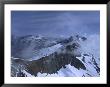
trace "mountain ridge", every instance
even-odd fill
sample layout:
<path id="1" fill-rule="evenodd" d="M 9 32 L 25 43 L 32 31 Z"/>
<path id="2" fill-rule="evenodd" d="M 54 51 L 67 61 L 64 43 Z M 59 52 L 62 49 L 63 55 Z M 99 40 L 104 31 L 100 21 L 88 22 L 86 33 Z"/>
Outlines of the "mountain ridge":
<path id="1" fill-rule="evenodd" d="M 27 50 L 23 52 L 27 52 L 25 56 L 26 58 L 27 53 L 28 53 L 35 57 L 29 57 L 32 58 L 31 61 L 26 59 L 27 58 L 20 59 L 18 55 L 18 57 L 12 55 L 12 67 L 16 65 L 17 67 L 17 69 L 11 68 L 14 70 L 12 70 L 14 74 L 11 75 L 14 76 L 18 76 L 16 77 L 23 76 L 28 76 L 27 73 L 30 74 L 35 77 L 47 73 L 46 76 L 52 76 L 54 74 L 58 76 L 60 71 L 61 73 L 62 71 L 62 70 L 68 73 L 70 73 L 70 72 L 67 72 L 68 68 L 70 70 L 75 70 L 79 72 L 83 73 L 82 76 L 99 76 L 100 74 L 100 67 L 98 63 L 96 61 L 96 57 L 95 59 L 94 55 L 89 55 L 91 54 L 81 52 L 81 43 L 79 42 L 84 42 L 89 39 L 88 38 L 77 35 L 75 36 L 70 36 L 69 38 L 63 39 L 52 39 L 51 37 L 51 40 L 45 37 L 39 38 L 40 37 L 30 36 L 25 37 L 28 38 L 33 37 L 30 39 L 26 40 L 25 38 L 26 42 L 30 43 L 28 41 L 32 40 L 31 45 L 26 43 L 27 46 L 31 47 L 31 51 L 28 47 L 29 52 Z M 39 41 L 41 47 L 41 41 L 43 44 L 43 46 L 39 49 L 34 49 L 33 45 L 36 41 Z M 70 71 L 75 73 L 74 74 L 74 76 L 78 76 L 77 75 L 74 71 Z M 45 43 L 49 40 L 48 45 L 45 45 Z M 73 73 L 71 73 L 72 74 L 67 76 L 69 76 L 73 75 Z M 39 44 L 37 43 L 36 43 L 37 46 Z M 23 73 L 20 75 L 18 74 Z M 41 56 L 38 55 L 40 54 Z M 71 67 L 72 69 L 69 68 Z M 44 42 L 42 42 L 43 40 Z M 35 43 L 34 45 L 35 47 Z M 14 48 L 13 50 L 15 50 Z M 21 54 L 20 52 L 19 54 Z M 17 65 L 18 63 L 18 67 Z M 89 65 L 89 69 L 88 67 Z M 67 70 L 65 70 L 66 68 Z M 39 39 L 36 39 L 37 38 Z M 18 44 L 17 45 L 18 47 Z M 20 64 L 22 65 L 19 65 Z"/>

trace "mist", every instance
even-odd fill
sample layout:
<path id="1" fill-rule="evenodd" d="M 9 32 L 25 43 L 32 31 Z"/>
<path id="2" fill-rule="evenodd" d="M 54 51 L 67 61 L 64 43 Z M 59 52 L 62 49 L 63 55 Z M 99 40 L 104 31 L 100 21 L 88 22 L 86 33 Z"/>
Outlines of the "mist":
<path id="1" fill-rule="evenodd" d="M 76 34 L 84 35 L 85 34 L 99 34 L 100 30 L 100 11 L 12 11 L 11 14 L 11 24 L 12 34 L 16 35 L 16 36 L 33 35 L 41 35 L 49 37 L 67 37 Z"/>

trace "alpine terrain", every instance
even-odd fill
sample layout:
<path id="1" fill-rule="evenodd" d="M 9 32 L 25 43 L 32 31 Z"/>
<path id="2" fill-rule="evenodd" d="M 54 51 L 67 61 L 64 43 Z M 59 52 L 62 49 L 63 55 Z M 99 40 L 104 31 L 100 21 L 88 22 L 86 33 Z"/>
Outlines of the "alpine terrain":
<path id="1" fill-rule="evenodd" d="M 76 35 L 71 36 L 66 38 L 64 37 L 57 37 L 59 38 L 51 37 L 47 37 L 39 35 L 34 35 L 18 36 L 12 35 L 11 44 L 11 76 L 14 77 L 99 77 L 100 75 L 100 57 L 99 50 L 100 52 L 99 45 L 99 36 L 97 35 L 84 36 Z"/>

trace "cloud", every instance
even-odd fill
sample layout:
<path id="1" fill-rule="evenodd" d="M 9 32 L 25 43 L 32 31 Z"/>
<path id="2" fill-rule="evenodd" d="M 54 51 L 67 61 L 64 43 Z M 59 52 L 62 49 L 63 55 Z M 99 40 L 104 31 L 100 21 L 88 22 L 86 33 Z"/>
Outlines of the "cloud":
<path id="1" fill-rule="evenodd" d="M 87 34 L 94 33 L 98 33 L 100 29 L 99 30 L 100 26 L 100 12 L 98 11 L 12 11 L 12 16 L 11 14 L 12 20 L 12 33 L 16 34 L 17 35 L 35 34 L 41 34 L 49 36 L 58 36 L 62 35 L 67 36 L 71 35 L 75 33 L 89 33 Z"/>

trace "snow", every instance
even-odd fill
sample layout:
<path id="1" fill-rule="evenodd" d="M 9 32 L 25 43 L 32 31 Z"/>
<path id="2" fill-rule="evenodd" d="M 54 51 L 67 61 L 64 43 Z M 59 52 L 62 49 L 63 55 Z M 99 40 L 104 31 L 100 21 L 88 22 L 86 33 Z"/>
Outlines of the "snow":
<path id="1" fill-rule="evenodd" d="M 100 35 L 96 34 L 92 34 L 94 35 L 89 35 L 87 36 L 87 40 L 85 41 L 80 41 L 81 47 L 79 50 L 81 50 L 82 54 L 86 54 L 93 55 L 97 64 L 98 64 L 99 67 L 100 63 Z"/>
<path id="2" fill-rule="evenodd" d="M 82 48 L 81 48 L 83 53 L 86 53 L 89 54 L 87 53 L 92 54 L 96 57 L 99 58 L 100 56 L 100 36 L 97 34 L 93 34 L 95 35 L 90 35 L 88 36 L 86 41 L 80 41 L 80 43 Z"/>
<path id="3" fill-rule="evenodd" d="M 86 77 L 90 76 L 93 77 L 91 76 L 95 77 L 94 76 L 98 77 L 99 75 L 96 70 L 95 67 L 94 62 L 92 60 L 93 55 L 94 57 L 94 58 L 100 69 L 100 40 L 99 35 L 95 35 L 97 34 L 88 36 L 86 41 L 79 40 L 79 42 L 81 46 L 82 47 L 78 49 L 80 53 L 81 50 L 81 57 L 75 57 L 78 59 L 83 63 L 86 68 L 86 70 L 80 69 L 75 68 L 75 67 L 70 65 L 70 64 L 64 66 L 67 68 L 63 68 L 63 66 L 59 71 L 58 69 L 57 73 L 50 74 L 46 73 L 39 73 L 41 72 L 36 73 L 37 75 L 37 77 L 81 77 L 86 76 Z M 36 55 L 30 59 L 28 60 L 30 61 L 37 60 L 43 57 L 48 56 L 53 53 L 55 52 L 59 52 L 61 47 L 63 47 L 63 44 L 62 46 L 59 42 L 59 44 L 57 44 L 53 46 L 45 48 L 43 48 L 37 52 L 36 51 Z M 35 77 L 27 72 L 28 71 L 23 70 L 22 72 L 25 73 L 26 76 L 29 77 Z M 35 39 L 40 39 L 43 37 L 38 37 Z M 87 54 L 89 56 L 84 56 L 83 54 Z M 20 59 L 18 58 L 13 58 L 12 56 L 12 59 Z M 83 60 L 83 56 L 85 60 L 84 62 Z M 77 52 L 78 54 L 78 51 Z"/>
<path id="4" fill-rule="evenodd" d="M 42 39 L 42 37 L 38 36 L 40 37 L 34 38 L 37 40 L 38 39 Z"/>
<path id="5" fill-rule="evenodd" d="M 38 78 L 39 77 L 82 77 L 86 72 L 85 71 L 81 69 L 79 70 L 73 66 L 72 66 L 69 64 L 64 66 L 66 66 L 66 68 L 62 68 L 58 71 L 57 72 L 57 73 L 51 74 L 43 73 L 39 73 L 41 72 L 37 73 Z"/>
<path id="6" fill-rule="evenodd" d="M 65 65 L 66 68 L 63 68 L 63 67 L 58 71 L 57 72 L 57 73 L 50 74 L 44 73 L 39 73 L 41 72 L 37 73 L 38 78 L 39 77 L 81 77 L 85 76 L 86 77 L 90 76 L 95 77 L 93 76 L 98 77 L 99 77 L 99 75 L 94 67 L 95 66 L 92 60 L 92 55 L 87 56 L 83 56 L 85 57 L 85 62 L 82 61 L 83 55 L 80 57 L 75 57 L 78 59 L 85 65 L 86 69 L 87 70 L 79 69 L 79 70 L 73 66 L 69 65 L 71 64 Z"/>
<path id="7" fill-rule="evenodd" d="M 19 59 L 21 58 L 10 57 L 13 59 Z"/>
<path id="8" fill-rule="evenodd" d="M 28 77 L 36 77 L 30 74 L 24 70 L 22 72 Z"/>
<path id="9" fill-rule="evenodd" d="M 38 78 L 39 77 L 81 77 L 85 76 L 88 77 L 90 75 L 91 76 L 97 76 L 95 77 L 99 76 L 97 73 L 97 72 L 93 66 L 93 64 L 91 64 L 87 63 L 91 60 L 89 58 L 91 57 L 89 57 L 85 59 L 88 59 L 84 65 L 85 65 L 86 69 L 87 70 L 79 69 L 79 70 L 73 66 L 69 65 L 71 64 L 65 65 L 66 68 L 62 68 L 58 71 L 57 72 L 57 73 L 50 74 L 44 73 L 39 73 L 41 72 L 37 73 Z M 88 74 L 89 74 L 89 75 L 88 75 Z"/>
<path id="10" fill-rule="evenodd" d="M 66 68 L 62 68 L 58 71 L 57 72 L 57 73 L 50 74 L 44 73 L 37 72 L 39 73 L 37 73 L 37 77 L 82 77 L 85 73 L 85 71 L 81 69 L 79 70 L 73 66 L 72 66 L 69 64 L 64 66 L 66 66 Z M 23 70 L 22 72 L 28 77 L 36 77 L 32 75 L 27 72 L 28 71 Z"/>
<path id="11" fill-rule="evenodd" d="M 36 37 L 36 36 L 33 35 L 33 36 L 28 37 L 28 40 L 35 40 L 42 39 L 42 35 L 41 37 L 40 35 Z"/>
<path id="12" fill-rule="evenodd" d="M 92 76 L 99 76 L 99 75 L 94 67 L 94 63 L 92 61 L 92 55 L 88 55 L 90 56 L 84 56 L 85 58 L 85 62 L 84 62 L 82 60 L 83 57 L 82 56 L 80 57 L 76 57 L 82 62 L 83 62 L 84 65 L 85 65 L 88 75 L 89 74 Z"/>
<path id="13" fill-rule="evenodd" d="M 41 58 L 49 55 L 55 52 L 61 47 L 63 46 L 59 43 L 60 44 L 57 44 L 53 46 L 46 48 L 41 49 L 37 54 L 38 55 L 34 56 L 31 60 L 30 58 L 30 61 L 37 60 Z"/>
<path id="14" fill-rule="evenodd" d="M 11 58 L 11 59 L 16 60 L 18 59 L 26 61 L 25 60 L 25 59 L 18 58 L 12 57 Z"/>

